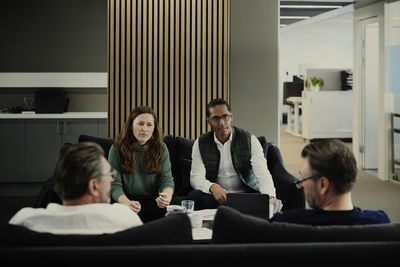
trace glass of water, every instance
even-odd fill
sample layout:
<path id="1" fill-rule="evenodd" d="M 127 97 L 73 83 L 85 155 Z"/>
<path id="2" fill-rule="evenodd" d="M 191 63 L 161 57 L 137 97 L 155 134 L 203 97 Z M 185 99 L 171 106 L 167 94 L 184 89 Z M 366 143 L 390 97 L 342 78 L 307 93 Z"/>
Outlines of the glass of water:
<path id="1" fill-rule="evenodd" d="M 194 210 L 194 201 L 192 200 L 182 200 L 181 202 L 181 206 L 185 209 L 187 213 L 192 213 Z"/>

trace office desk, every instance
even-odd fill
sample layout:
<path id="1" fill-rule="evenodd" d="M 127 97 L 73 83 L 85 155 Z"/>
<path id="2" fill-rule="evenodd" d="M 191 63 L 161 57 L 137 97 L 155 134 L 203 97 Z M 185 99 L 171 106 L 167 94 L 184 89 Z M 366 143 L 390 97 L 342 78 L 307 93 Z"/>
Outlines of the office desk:
<path id="1" fill-rule="evenodd" d="M 286 101 L 292 104 L 294 104 L 294 123 L 292 123 L 292 116 L 290 108 L 289 107 L 288 117 L 287 121 L 288 121 L 287 125 L 287 129 L 286 131 L 296 136 L 301 136 L 299 129 L 299 125 L 300 121 L 299 116 L 299 109 L 302 102 L 302 97 L 290 97 L 286 99 Z M 294 128 L 294 130 L 291 129 Z"/>

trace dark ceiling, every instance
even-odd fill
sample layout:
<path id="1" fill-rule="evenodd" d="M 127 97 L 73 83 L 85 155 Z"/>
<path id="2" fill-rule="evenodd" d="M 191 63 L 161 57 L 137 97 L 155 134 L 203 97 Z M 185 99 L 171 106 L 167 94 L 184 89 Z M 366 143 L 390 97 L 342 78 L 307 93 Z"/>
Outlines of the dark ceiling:
<path id="1" fill-rule="evenodd" d="M 280 23 L 282 27 L 307 19 L 306 17 L 311 17 L 343 7 L 347 5 L 355 3 L 355 1 L 340 1 L 336 2 L 334 1 L 330 2 L 326 1 L 286 1 L 280 0 Z M 303 18 L 293 18 L 295 17 L 305 17 Z M 284 18 L 286 17 L 294 17 L 292 18 Z"/>

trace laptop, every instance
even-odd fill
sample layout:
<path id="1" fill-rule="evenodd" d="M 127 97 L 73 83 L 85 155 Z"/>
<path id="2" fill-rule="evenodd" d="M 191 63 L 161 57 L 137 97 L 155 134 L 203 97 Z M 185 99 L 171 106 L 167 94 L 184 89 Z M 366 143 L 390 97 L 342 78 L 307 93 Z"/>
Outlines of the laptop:
<path id="1" fill-rule="evenodd" d="M 235 209 L 242 213 L 254 216 L 268 220 L 269 218 L 269 194 L 253 193 L 227 193 L 227 203 L 226 205 Z"/>

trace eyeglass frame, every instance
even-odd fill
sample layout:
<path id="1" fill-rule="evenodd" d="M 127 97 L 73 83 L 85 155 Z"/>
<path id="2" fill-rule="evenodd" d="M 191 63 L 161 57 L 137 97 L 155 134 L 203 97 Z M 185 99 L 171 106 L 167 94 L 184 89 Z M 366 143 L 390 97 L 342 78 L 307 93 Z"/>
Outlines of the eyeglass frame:
<path id="1" fill-rule="evenodd" d="M 222 119 L 224 121 L 228 121 L 232 116 L 232 114 L 231 114 L 226 113 L 226 114 L 221 115 L 223 116 L 211 116 L 210 119 L 212 121 L 216 123 L 217 123 Z"/>
<path id="2" fill-rule="evenodd" d="M 303 188 L 302 183 L 307 180 L 315 178 L 319 178 L 320 177 L 314 175 L 312 176 L 298 180 L 299 181 L 294 182 L 297 188 L 299 189 Z"/>
<path id="3" fill-rule="evenodd" d="M 105 174 L 100 175 L 102 176 L 109 176 L 114 180 L 116 179 L 117 175 L 117 171 L 115 169 L 111 169 L 110 172 L 109 172 Z"/>

